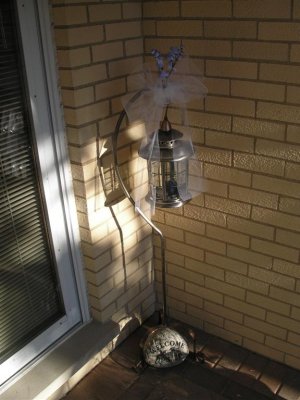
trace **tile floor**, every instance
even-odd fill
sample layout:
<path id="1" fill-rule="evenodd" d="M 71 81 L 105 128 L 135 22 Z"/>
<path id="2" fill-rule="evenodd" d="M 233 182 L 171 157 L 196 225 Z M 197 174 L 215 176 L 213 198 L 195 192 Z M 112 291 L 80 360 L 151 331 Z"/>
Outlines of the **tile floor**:
<path id="1" fill-rule="evenodd" d="M 245 400 L 300 400 L 300 371 L 288 367 L 260 356 L 237 346 L 193 328 L 196 339 L 196 354 L 201 356 L 196 358 L 194 343 L 190 334 L 190 326 L 174 321 L 169 321 L 169 326 L 174 328 L 187 339 L 191 353 L 184 362 L 177 366 L 163 369 L 159 369 L 147 366 L 143 362 L 141 356 L 141 345 L 149 333 L 157 323 L 155 316 L 133 333 L 66 395 L 64 400 L 182 400 L 224 400 L 228 399 Z"/>

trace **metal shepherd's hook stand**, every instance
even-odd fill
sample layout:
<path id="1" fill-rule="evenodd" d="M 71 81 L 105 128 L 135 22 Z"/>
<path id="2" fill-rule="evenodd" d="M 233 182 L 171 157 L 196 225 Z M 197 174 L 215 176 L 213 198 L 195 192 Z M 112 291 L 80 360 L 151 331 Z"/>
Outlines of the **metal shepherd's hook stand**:
<path id="1" fill-rule="evenodd" d="M 112 138 L 113 161 L 114 163 L 116 174 L 118 178 L 120 185 L 124 193 L 138 212 L 141 217 L 151 226 L 155 233 L 159 236 L 160 240 L 161 248 L 161 255 L 162 277 L 162 294 L 163 300 L 161 316 L 161 325 L 167 325 L 166 299 L 166 284 L 165 280 L 166 274 L 165 246 L 165 239 L 163 234 L 159 228 L 145 215 L 141 209 L 137 207 L 134 200 L 127 189 L 125 185 L 121 175 L 119 166 L 117 153 L 118 147 L 118 138 L 121 126 L 123 121 L 126 116 L 126 111 L 123 109 L 117 121 L 115 129 Z M 141 95 L 142 91 L 140 91 L 130 99 L 129 104 L 137 100 L 140 95 Z"/>
<path id="2" fill-rule="evenodd" d="M 178 332 L 167 326 L 166 286 L 165 238 L 163 234 L 135 203 L 124 183 L 120 172 L 117 154 L 118 146 L 118 137 L 123 120 L 126 116 L 126 111 L 123 109 L 118 119 L 112 139 L 113 160 L 117 177 L 124 193 L 138 212 L 141 217 L 150 225 L 155 233 L 159 236 L 161 245 L 162 284 L 162 296 L 161 325 L 152 331 L 148 336 L 144 344 L 143 349 L 144 360 L 151 366 L 159 368 L 165 368 L 179 364 L 184 361 L 189 353 L 187 342 Z M 165 117 L 158 132 L 160 144 L 159 149 L 161 153 L 165 154 L 167 163 L 176 163 L 187 157 L 180 155 L 179 161 L 175 160 L 170 156 L 173 154 L 173 145 L 178 137 L 183 136 L 180 132 L 173 130 L 168 122 L 167 117 L 165 112 Z M 175 175 L 169 175 L 169 193 L 166 187 L 166 182 L 160 189 L 161 202 L 165 201 L 165 207 L 171 207 L 170 202 L 174 202 L 175 207 L 181 206 L 186 201 L 181 201 L 176 185 L 175 179 Z M 132 97 L 128 104 L 129 105 L 138 99 L 143 90 Z M 170 174 L 175 172 L 175 165 L 170 165 Z M 147 159 L 146 153 L 139 153 L 143 158 Z M 172 186 L 171 183 L 175 183 L 175 190 Z M 151 175 L 151 169 L 147 171 Z"/>

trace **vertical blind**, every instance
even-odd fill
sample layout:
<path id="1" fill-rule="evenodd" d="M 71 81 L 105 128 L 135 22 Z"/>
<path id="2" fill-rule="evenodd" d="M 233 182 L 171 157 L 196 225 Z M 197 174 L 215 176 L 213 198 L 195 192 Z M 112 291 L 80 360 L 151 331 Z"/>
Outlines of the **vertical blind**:
<path id="1" fill-rule="evenodd" d="M 48 327 L 64 313 L 59 291 L 59 287 L 55 271 L 55 265 L 51 256 L 51 248 L 47 233 L 46 222 L 43 212 L 43 205 L 39 187 L 38 174 L 36 170 L 32 134 L 27 113 L 28 107 L 24 93 L 23 73 L 21 68 L 20 53 L 16 31 L 16 18 L 13 8 L 13 0 L 1 0 L 0 9 L 0 363 L 6 360 Z"/>

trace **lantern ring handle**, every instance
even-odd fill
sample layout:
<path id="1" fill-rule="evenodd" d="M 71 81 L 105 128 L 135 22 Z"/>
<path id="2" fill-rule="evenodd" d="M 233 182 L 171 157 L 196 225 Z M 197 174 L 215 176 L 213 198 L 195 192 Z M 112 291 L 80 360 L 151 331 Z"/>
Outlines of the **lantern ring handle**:
<path id="1" fill-rule="evenodd" d="M 124 118 L 126 117 L 126 112 L 124 107 L 120 114 L 116 124 L 115 129 L 111 136 L 113 161 L 117 177 L 122 190 L 131 203 L 135 208 L 139 214 L 151 227 L 160 238 L 161 246 L 161 252 L 162 274 L 162 285 L 163 305 L 161 317 L 161 321 L 164 326 L 166 323 L 166 283 L 165 279 L 166 273 L 165 248 L 165 240 L 164 236 L 162 232 L 145 214 L 140 208 L 136 206 L 135 202 L 125 185 L 122 177 L 120 171 L 117 152 L 118 148 L 118 137 L 120 132 L 120 128 Z M 143 89 L 138 92 L 128 101 L 127 105 L 134 103 L 141 95 L 147 89 Z"/>

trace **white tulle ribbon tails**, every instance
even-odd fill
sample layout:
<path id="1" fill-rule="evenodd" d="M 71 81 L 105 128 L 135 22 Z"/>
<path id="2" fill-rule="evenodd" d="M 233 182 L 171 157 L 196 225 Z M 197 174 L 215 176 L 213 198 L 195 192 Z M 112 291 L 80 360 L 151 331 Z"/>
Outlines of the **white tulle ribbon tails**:
<path id="1" fill-rule="evenodd" d="M 189 171 L 186 186 L 177 184 L 179 194 L 184 202 L 201 193 L 201 168 L 193 146 L 191 133 L 193 128 L 189 123 L 187 110 L 201 102 L 207 93 L 207 89 L 203 82 L 202 75 L 191 59 L 183 54 L 183 45 L 179 47 L 171 47 L 165 59 L 157 49 L 153 50 L 152 54 L 155 61 L 152 65 L 144 64 L 141 72 L 133 74 L 130 78 L 131 86 L 138 89 L 139 95 L 131 94 L 123 98 L 123 105 L 128 117 L 130 124 L 139 125 L 143 137 L 141 142 L 139 154 L 143 154 L 147 148 L 147 160 L 139 156 L 137 164 L 137 170 L 134 175 L 134 187 L 132 194 L 137 207 L 147 214 L 151 214 L 155 211 L 156 193 L 157 188 L 152 178 L 148 177 L 149 163 L 159 163 L 160 155 L 158 133 L 164 118 L 168 115 L 173 129 L 184 133 L 173 150 L 174 158 L 179 157 L 182 151 L 180 144 L 184 142 L 184 146 L 190 146 L 189 152 Z M 156 70 L 153 69 L 153 64 L 156 64 Z"/>

